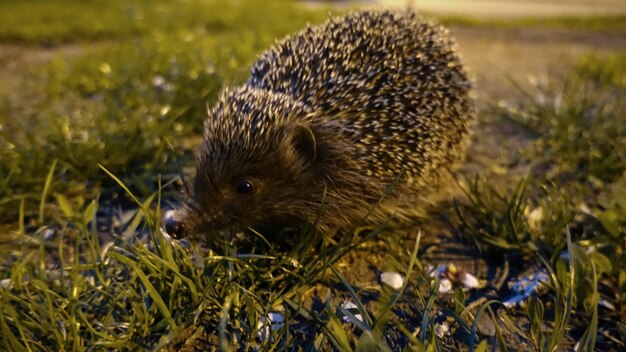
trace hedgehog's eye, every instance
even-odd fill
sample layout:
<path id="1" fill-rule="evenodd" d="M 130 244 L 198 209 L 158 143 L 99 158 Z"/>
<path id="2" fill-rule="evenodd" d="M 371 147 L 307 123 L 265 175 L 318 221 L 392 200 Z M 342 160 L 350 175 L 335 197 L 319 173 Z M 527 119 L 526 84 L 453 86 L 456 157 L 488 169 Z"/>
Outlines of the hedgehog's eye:
<path id="1" fill-rule="evenodd" d="M 254 189 L 254 187 L 253 183 L 249 180 L 240 180 L 236 185 L 236 189 L 237 193 L 242 194 L 247 194 L 251 193 Z"/>

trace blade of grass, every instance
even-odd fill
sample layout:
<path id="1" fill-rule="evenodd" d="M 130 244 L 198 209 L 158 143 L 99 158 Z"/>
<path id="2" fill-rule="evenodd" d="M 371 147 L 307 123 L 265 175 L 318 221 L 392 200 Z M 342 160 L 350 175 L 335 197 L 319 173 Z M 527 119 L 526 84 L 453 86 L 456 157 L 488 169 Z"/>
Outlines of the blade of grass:
<path id="1" fill-rule="evenodd" d="M 592 290 L 593 288 L 592 297 L 593 303 L 594 303 L 592 312 L 591 321 L 588 326 L 583 335 L 580 339 L 578 343 L 578 348 L 576 348 L 576 351 L 593 351 L 596 343 L 596 339 L 598 331 L 598 306 L 599 294 L 597 288 L 597 275 L 595 265 L 591 259 L 590 262 L 592 269 Z"/>
<path id="2" fill-rule="evenodd" d="M 437 284 L 432 287 L 429 293 L 429 296 L 424 309 L 423 316 L 421 324 L 420 338 L 420 342 L 426 342 L 427 335 L 427 328 L 430 321 L 430 313 L 437 297 L 438 287 L 439 289 L 439 283 L 437 279 Z M 432 336 L 433 340 L 435 335 L 433 331 Z"/>
<path id="3" fill-rule="evenodd" d="M 41 197 L 39 208 L 39 225 L 44 223 L 45 214 L 44 209 L 47 197 L 52 183 L 52 179 L 54 175 L 55 167 L 56 169 L 57 160 L 54 160 L 50 168 L 47 176 L 45 180 L 44 186 Z"/>
<path id="4" fill-rule="evenodd" d="M 378 317 L 374 326 L 372 330 L 382 330 L 382 325 L 380 325 L 385 323 L 387 319 L 384 319 L 390 311 L 395 304 L 400 298 L 404 293 L 410 281 L 414 266 L 417 260 L 417 254 L 419 250 L 421 238 L 421 231 L 418 231 L 415 242 L 414 248 L 412 252 L 407 271 L 406 271 L 404 280 L 401 289 L 395 292 L 392 296 L 384 305 L 379 312 L 377 312 Z"/>
<path id="5" fill-rule="evenodd" d="M 339 279 L 345 288 L 347 289 L 350 296 L 353 301 L 357 306 L 359 312 L 362 314 L 364 321 L 368 328 L 373 326 L 373 320 L 363 303 L 361 301 L 358 295 L 351 285 L 347 281 L 334 267 L 330 266 L 330 268 L 333 272 Z"/>
<path id="6" fill-rule="evenodd" d="M 475 347 L 475 341 L 477 337 L 478 324 L 481 314 L 493 304 L 503 304 L 497 300 L 489 300 L 482 304 L 474 318 L 468 343 L 468 351 L 473 352 Z"/>
<path id="7" fill-rule="evenodd" d="M 109 255 L 113 257 L 123 263 L 129 266 L 133 271 L 138 276 L 142 283 L 146 288 L 147 292 L 154 301 L 158 308 L 161 313 L 167 321 L 170 326 L 173 330 L 177 329 L 177 325 L 173 319 L 170 311 L 160 295 L 152 284 L 149 279 L 141 269 L 136 262 L 129 258 L 115 252 L 111 252 Z"/>
<path id="8" fill-rule="evenodd" d="M 122 188 L 131 198 L 136 204 L 139 207 L 147 213 L 147 209 L 144 209 L 144 204 L 137 198 L 134 195 L 130 190 L 121 180 L 102 165 L 98 163 L 98 166 Z"/>
<path id="9" fill-rule="evenodd" d="M 22 196 L 22 198 L 20 202 L 19 212 L 18 227 L 18 234 L 23 236 L 25 233 L 24 213 L 25 213 L 24 209 L 25 205 L 25 200 Z"/>
<path id="10" fill-rule="evenodd" d="M 17 312 L 10 303 L 5 303 L 5 293 L 3 289 L 0 289 L 3 303 L 2 314 L 0 314 L 0 331 L 2 331 L 2 335 L 5 340 L 5 343 L 8 342 L 10 349 L 17 351 L 31 351 L 34 349 L 29 344 L 24 332 L 25 330 L 21 323 L 21 321 Z M 20 335 L 20 340 L 16 337 L 9 327 L 7 321 L 9 317 Z"/>
<path id="11" fill-rule="evenodd" d="M 327 330 L 331 333 L 334 338 L 335 336 L 334 342 L 336 342 L 335 347 L 336 348 L 341 351 L 352 351 L 349 341 L 348 337 L 342 325 L 339 320 L 334 314 L 330 314 L 329 321 L 330 326 L 332 327 Z"/>

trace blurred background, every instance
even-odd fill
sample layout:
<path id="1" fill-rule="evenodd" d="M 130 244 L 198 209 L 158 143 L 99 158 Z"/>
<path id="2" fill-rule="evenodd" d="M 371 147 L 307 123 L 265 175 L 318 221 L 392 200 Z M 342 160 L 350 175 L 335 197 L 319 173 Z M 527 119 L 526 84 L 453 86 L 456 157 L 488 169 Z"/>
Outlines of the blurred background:
<path id="1" fill-rule="evenodd" d="M 626 4 L 621 0 L 549 0 L 545 1 L 535 0 L 374 0 L 370 3 L 380 4 L 384 6 L 413 6 L 419 10 L 438 15 L 457 15 L 483 17 L 513 18 L 518 17 L 542 17 L 608 15 L 623 14 L 626 10 Z"/>

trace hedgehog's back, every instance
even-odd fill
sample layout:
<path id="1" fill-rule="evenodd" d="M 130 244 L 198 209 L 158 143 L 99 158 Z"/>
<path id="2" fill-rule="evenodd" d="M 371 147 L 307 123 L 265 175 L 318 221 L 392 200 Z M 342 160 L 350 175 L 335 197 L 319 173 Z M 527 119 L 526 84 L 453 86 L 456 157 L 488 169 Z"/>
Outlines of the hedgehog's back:
<path id="1" fill-rule="evenodd" d="M 459 159 L 474 114 L 472 102 L 468 95 L 470 85 L 446 30 L 422 19 L 413 12 L 401 12 L 372 10 L 352 13 L 344 17 L 334 18 L 321 25 L 308 28 L 279 42 L 261 56 L 253 66 L 247 84 L 254 87 L 284 93 L 322 113 L 328 120 L 342 121 L 346 135 L 356 147 L 354 158 L 363 160 L 363 171 L 375 176 L 394 178 L 401 169 L 412 183 L 430 183 L 439 177 L 439 173 Z"/>
<path id="2" fill-rule="evenodd" d="M 371 10 L 352 13 L 344 17 L 333 18 L 318 26 L 308 28 L 278 42 L 275 46 L 263 53 L 253 66 L 247 85 L 288 94 L 318 109 L 336 110 L 340 107 L 375 107 L 377 99 L 391 99 L 394 95 L 410 89 L 433 89 L 444 78 L 446 86 L 460 85 L 459 89 L 468 90 L 469 86 L 461 71 L 459 77 L 451 77 L 461 68 L 445 29 L 423 20 L 413 12 L 400 12 Z M 370 106 L 362 106 L 366 97 L 372 102 Z M 448 77 L 440 77 L 445 70 Z M 363 97 L 358 101 L 353 101 L 357 97 Z"/>

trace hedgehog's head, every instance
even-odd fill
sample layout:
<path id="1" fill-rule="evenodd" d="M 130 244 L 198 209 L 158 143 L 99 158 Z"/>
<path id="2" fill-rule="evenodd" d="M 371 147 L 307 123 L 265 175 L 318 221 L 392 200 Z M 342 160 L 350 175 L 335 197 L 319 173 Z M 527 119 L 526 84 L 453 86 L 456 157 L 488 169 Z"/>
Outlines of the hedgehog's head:
<path id="1" fill-rule="evenodd" d="M 168 232 L 176 237 L 181 236 L 185 232 L 189 235 L 218 233 L 224 231 L 238 231 L 250 228 L 260 231 L 270 231 L 290 225 L 300 225 L 316 215 L 324 196 L 326 175 L 324 165 L 330 156 L 324 141 L 329 131 L 322 131 L 311 122 L 312 114 L 309 109 L 285 95 L 245 87 L 223 93 L 217 103 L 210 111 L 204 127 L 204 139 L 198 155 L 196 174 L 187 203 L 167 222 Z"/>

